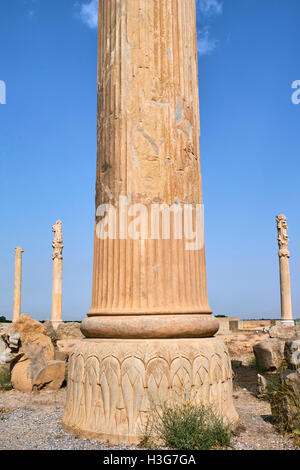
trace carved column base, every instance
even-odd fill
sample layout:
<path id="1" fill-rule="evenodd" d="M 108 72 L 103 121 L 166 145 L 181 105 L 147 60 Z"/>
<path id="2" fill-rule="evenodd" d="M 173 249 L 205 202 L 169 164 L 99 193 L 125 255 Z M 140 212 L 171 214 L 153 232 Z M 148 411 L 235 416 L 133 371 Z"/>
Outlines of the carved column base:
<path id="1" fill-rule="evenodd" d="M 232 372 L 230 358 L 226 347 L 222 341 L 216 338 L 200 338 L 198 339 L 141 339 L 137 340 L 93 339 L 82 340 L 72 352 L 69 369 L 67 398 L 63 420 L 64 425 L 67 430 L 78 436 L 95 439 L 113 444 L 136 444 L 140 441 L 148 419 L 155 407 L 167 402 L 180 402 L 183 398 L 206 404 L 212 404 L 219 413 L 229 422 L 234 424 L 239 420 L 232 399 Z"/>

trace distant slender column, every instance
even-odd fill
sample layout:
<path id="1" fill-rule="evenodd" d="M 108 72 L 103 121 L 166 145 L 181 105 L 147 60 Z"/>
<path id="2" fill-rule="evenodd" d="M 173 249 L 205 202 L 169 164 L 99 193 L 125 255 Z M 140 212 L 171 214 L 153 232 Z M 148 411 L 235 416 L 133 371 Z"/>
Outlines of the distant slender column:
<path id="1" fill-rule="evenodd" d="M 281 303 L 281 322 L 288 324 L 294 324 L 292 310 L 291 292 L 290 279 L 290 274 L 289 263 L 290 253 L 288 249 L 288 243 L 289 239 L 287 233 L 287 220 L 285 215 L 280 214 L 276 217 L 278 233 L 279 256 L 280 272 L 280 281 Z"/>
<path id="2" fill-rule="evenodd" d="M 62 321 L 62 280 L 63 258 L 62 253 L 63 249 L 62 226 L 62 222 L 58 220 L 52 228 L 52 230 L 55 234 L 52 246 L 53 246 L 53 277 L 52 300 L 52 310 L 51 321 L 54 328 L 56 328 Z"/>
<path id="3" fill-rule="evenodd" d="M 14 297 L 13 318 L 13 322 L 16 322 L 20 316 L 21 312 L 21 297 L 22 275 L 22 255 L 24 251 L 21 247 L 17 247 L 15 250 L 15 270 L 14 293 Z"/>

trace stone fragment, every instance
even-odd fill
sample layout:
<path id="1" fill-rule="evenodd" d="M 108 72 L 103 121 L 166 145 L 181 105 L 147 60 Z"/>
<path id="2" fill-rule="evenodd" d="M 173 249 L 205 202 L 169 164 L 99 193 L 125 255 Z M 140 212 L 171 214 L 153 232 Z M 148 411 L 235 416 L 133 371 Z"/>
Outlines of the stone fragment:
<path id="1" fill-rule="evenodd" d="M 5 341 L 4 340 L 0 334 L 0 356 L 4 353 L 7 347 L 7 345 Z"/>
<path id="2" fill-rule="evenodd" d="M 270 328 L 269 333 L 270 338 L 279 338 L 284 340 L 288 339 L 299 338 L 300 340 L 300 326 L 281 326 L 277 325 L 279 326 L 274 326 Z"/>
<path id="3" fill-rule="evenodd" d="M 289 340 L 285 342 L 284 356 L 290 370 L 291 369 L 298 369 L 300 366 L 300 339 L 298 340 Z"/>
<path id="4" fill-rule="evenodd" d="M 84 337 L 80 329 L 81 324 L 79 323 L 73 322 L 70 322 L 66 323 L 60 323 L 56 331 L 56 336 L 57 340 L 74 339 L 80 339 Z"/>
<path id="5" fill-rule="evenodd" d="M 284 357 L 284 343 L 276 338 L 266 340 L 254 345 L 253 349 L 256 359 L 257 367 L 259 371 L 264 372 L 270 372 L 275 371 L 281 367 Z"/>
<path id="6" fill-rule="evenodd" d="M 55 349 L 55 354 L 54 359 L 58 361 L 62 361 L 66 362 L 68 359 L 68 354 L 64 352 L 56 350 Z"/>
<path id="7" fill-rule="evenodd" d="M 14 333 L 20 333 L 21 350 L 27 358 L 41 362 L 46 362 L 54 359 L 54 347 L 47 333 L 47 329 L 39 322 L 31 318 L 30 316 L 23 314 L 14 324 L 12 328 Z"/>
<path id="8" fill-rule="evenodd" d="M 56 390 L 60 389 L 63 383 L 65 376 L 66 365 L 64 361 L 57 360 L 53 360 L 48 362 L 39 372 L 34 378 L 32 386 L 33 390 Z"/>
<path id="9" fill-rule="evenodd" d="M 71 356 L 70 355 L 73 350 L 78 344 L 81 340 L 79 339 L 67 339 L 65 340 L 61 340 L 57 341 L 57 350 L 58 352 L 66 354 L 67 356 Z"/>
<path id="10" fill-rule="evenodd" d="M 284 372 L 283 377 L 283 379 L 285 384 L 290 390 L 294 392 L 299 393 L 299 398 L 300 396 L 300 371 L 297 371 L 288 369 Z M 299 412 L 300 410 L 300 402 L 299 404 Z"/>
<path id="11" fill-rule="evenodd" d="M 257 397 L 260 398 L 265 398 L 267 394 L 268 390 L 268 383 L 266 379 L 260 374 L 258 374 L 257 377 Z"/>
<path id="12" fill-rule="evenodd" d="M 56 344 L 56 340 L 57 340 L 56 336 L 56 332 L 53 326 L 51 321 L 47 320 L 43 323 L 43 325 L 47 331 L 47 333 L 51 340 L 54 345 Z"/>
<path id="13" fill-rule="evenodd" d="M 14 389 L 19 391 L 26 392 L 31 392 L 32 390 L 32 380 L 30 368 L 30 363 L 29 359 L 24 361 L 20 361 L 15 364 L 12 370 L 11 375 L 11 381 Z"/>

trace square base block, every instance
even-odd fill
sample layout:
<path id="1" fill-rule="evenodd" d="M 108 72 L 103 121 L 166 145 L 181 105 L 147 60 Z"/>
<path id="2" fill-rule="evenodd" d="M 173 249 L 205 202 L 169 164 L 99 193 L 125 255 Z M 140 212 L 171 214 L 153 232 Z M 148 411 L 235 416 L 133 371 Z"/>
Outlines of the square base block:
<path id="1" fill-rule="evenodd" d="M 195 402 L 214 405 L 216 411 L 222 415 L 226 421 L 235 425 L 239 419 L 232 400 L 232 368 L 227 348 L 219 338 L 200 338 L 198 339 L 158 339 L 154 340 L 142 339 L 137 340 L 87 339 L 80 341 L 71 354 L 69 369 L 67 397 L 63 420 L 66 429 L 77 436 L 94 439 L 113 444 L 139 444 L 148 420 L 154 408 L 166 402 L 180 402 L 184 399 L 191 399 Z"/>

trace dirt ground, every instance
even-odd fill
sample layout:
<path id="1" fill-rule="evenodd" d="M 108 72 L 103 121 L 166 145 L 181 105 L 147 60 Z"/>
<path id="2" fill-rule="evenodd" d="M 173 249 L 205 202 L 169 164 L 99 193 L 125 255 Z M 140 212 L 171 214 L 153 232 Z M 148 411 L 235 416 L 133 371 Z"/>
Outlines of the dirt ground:
<path id="1" fill-rule="evenodd" d="M 133 449 L 133 447 L 110 447 L 102 443 L 78 439 L 64 431 L 61 423 L 66 394 L 66 388 L 56 392 L 42 392 L 26 394 L 13 390 L 5 392 L 0 392 L 0 450 L 30 449 L 37 450 L 86 450 Z M 252 359 L 252 346 L 267 337 L 264 333 L 252 333 L 223 337 L 228 347 L 234 363 L 234 403 L 239 414 L 241 422 L 238 432 L 232 439 L 233 448 L 237 450 L 292 450 L 297 449 L 295 441 L 287 436 L 280 436 L 272 422 L 270 407 L 268 403 L 256 397 L 256 390 L 257 374 Z"/>

